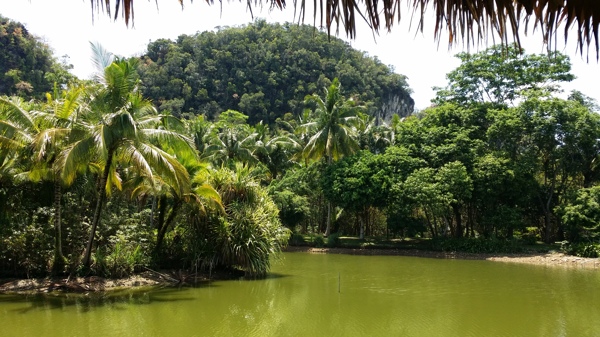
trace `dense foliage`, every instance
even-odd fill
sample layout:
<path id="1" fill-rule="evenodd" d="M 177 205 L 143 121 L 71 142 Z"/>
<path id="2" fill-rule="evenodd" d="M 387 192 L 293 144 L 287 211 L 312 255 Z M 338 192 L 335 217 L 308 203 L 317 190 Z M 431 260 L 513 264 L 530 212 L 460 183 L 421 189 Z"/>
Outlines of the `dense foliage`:
<path id="1" fill-rule="evenodd" d="M 192 36 L 182 35 L 175 41 L 161 39 L 150 43 L 146 53 L 140 58 L 143 64 L 140 68 L 144 95 L 156 103 L 160 111 L 167 110 L 178 116 L 184 113 L 202 114 L 212 117 L 232 108 L 249 116 L 248 123 L 253 124 L 260 122 L 271 125 L 286 113 L 300 114 L 304 108 L 303 99 L 329 85 L 330 80 L 337 77 L 344 86 L 346 95 L 369 105 L 367 113 L 389 119 L 394 114 L 407 115 L 412 113 L 414 105 L 405 76 L 398 74 L 375 58 L 368 57 L 366 53 L 357 51 L 344 42 L 308 26 L 291 24 L 268 24 L 264 21 L 258 21 L 253 24 L 236 28 L 223 28 L 215 32 L 203 32 Z"/>
<path id="2" fill-rule="evenodd" d="M 340 245 L 341 236 L 356 236 L 363 244 L 366 237 L 416 237 L 433 249 L 478 252 L 518 251 L 541 240 L 550 243 L 561 241 L 565 251 L 582 256 L 599 255 L 600 192 L 599 187 L 600 117 L 593 109 L 598 105 L 577 91 L 567 99 L 555 97 L 552 88 L 530 79 L 520 88 L 510 85 L 484 89 L 506 99 L 487 100 L 461 94 L 475 89 L 449 75 L 450 86 L 440 91 L 434 106 L 404 119 L 395 114 L 388 123 L 367 113 L 379 103 L 349 92 L 341 78 L 315 80 L 315 90 L 295 104 L 306 109 L 295 114 L 282 107 L 275 122 L 252 121 L 252 116 L 233 109 L 180 118 L 158 108 L 142 94 L 139 68 L 145 61 L 115 57 L 98 46 L 93 46 L 98 72 L 93 82 L 69 85 L 47 94 L 45 100 L 26 100 L 16 95 L 0 97 L 0 273 L 15 275 L 96 273 L 115 277 L 127 275 L 144 267 L 186 268 L 190 269 L 237 268 L 250 277 L 264 276 L 277 253 L 289 242 L 305 243 L 304 235 L 312 236 L 314 245 Z M 506 61 L 500 62 L 495 48 L 464 58 L 460 69 L 477 69 L 470 63 L 485 64 L 489 72 L 498 72 L 508 63 L 539 58 L 508 53 Z M 520 71 L 546 71 L 539 78 L 570 79 L 568 58 L 558 54 L 560 77 L 553 77 L 551 67 L 531 65 L 504 74 L 507 84 L 526 78 Z M 214 39 L 222 34 L 277 32 L 282 28 L 262 24 L 207 34 Z M 288 30 L 300 32 L 305 28 L 289 25 Z"/>
<path id="3" fill-rule="evenodd" d="M 393 119 L 389 125 L 370 126 L 368 119 L 356 126 L 354 135 L 364 151 L 345 157 L 323 169 L 312 169 L 313 177 L 320 183 L 312 188 L 305 177 L 310 166 L 295 171 L 272 185 L 272 192 L 285 215 L 284 223 L 301 232 L 320 232 L 324 229 L 318 219 L 325 217 L 323 197 L 337 207 L 332 215 L 334 231 L 343 235 L 372 236 L 412 236 L 438 238 L 485 238 L 497 240 L 521 239 L 522 244 L 567 240 L 575 242 L 596 242 L 600 216 L 595 187 L 598 182 L 598 156 L 600 152 L 600 119 L 593 109 L 597 105 L 579 92 L 574 92 L 567 100 L 555 97 L 557 83 L 572 79 L 568 57 L 558 53 L 549 59 L 545 56 L 516 54 L 513 48 L 500 55 L 501 48 L 493 47 L 475 55 L 459 54 L 463 64 L 448 76 L 450 83 L 446 88 L 439 90 L 435 105 L 403 120 Z M 503 79 L 488 82 L 482 74 L 501 74 Z M 452 243 L 458 250 L 465 245 Z M 322 205 L 309 209 L 304 205 Z"/>

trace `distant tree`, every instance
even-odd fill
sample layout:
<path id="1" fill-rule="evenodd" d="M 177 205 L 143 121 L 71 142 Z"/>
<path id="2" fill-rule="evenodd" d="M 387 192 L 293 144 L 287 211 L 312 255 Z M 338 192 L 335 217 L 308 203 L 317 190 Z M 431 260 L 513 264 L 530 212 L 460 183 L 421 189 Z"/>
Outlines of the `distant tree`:
<path id="1" fill-rule="evenodd" d="M 557 83 L 572 81 L 575 77 L 570 73 L 571 65 L 568 57 L 556 51 L 548 55 L 543 54 L 537 55 L 525 54 L 523 50 L 513 45 L 508 47 L 497 45 L 475 54 L 460 53 L 455 56 L 461 60 L 461 66 L 447 74 L 448 84 L 446 88 L 437 88 L 437 95 L 434 101 L 437 105 L 448 100 L 460 104 L 489 102 L 499 105 L 510 105 L 518 99 L 524 97 L 527 91 L 540 91 L 548 93 L 556 92 L 558 88 Z"/>

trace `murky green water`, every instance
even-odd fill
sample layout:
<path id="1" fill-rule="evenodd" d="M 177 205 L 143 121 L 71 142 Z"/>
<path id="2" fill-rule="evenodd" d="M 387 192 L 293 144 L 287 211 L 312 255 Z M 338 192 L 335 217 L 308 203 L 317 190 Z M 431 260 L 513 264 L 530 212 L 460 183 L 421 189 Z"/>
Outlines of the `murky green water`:
<path id="1" fill-rule="evenodd" d="M 303 253 L 286 253 L 282 262 L 275 264 L 271 278 L 255 281 L 221 281 L 193 288 L 148 290 L 107 295 L 54 295 L 25 297 L 0 295 L 0 336 L 462 336 L 600 336 L 600 272 L 596 270 L 579 270 L 478 261 L 465 261 L 386 256 L 313 255 Z"/>

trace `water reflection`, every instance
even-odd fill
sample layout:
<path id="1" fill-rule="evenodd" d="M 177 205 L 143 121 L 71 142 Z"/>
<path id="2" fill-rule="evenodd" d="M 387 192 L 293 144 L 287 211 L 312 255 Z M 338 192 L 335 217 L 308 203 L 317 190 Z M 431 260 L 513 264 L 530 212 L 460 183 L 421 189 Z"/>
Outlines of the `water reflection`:
<path id="1" fill-rule="evenodd" d="M 183 295 L 191 287 L 142 287 L 144 288 L 115 290 L 106 292 L 92 292 L 83 294 L 65 293 L 45 293 L 6 295 L 0 295 L 0 303 L 26 304 L 25 306 L 16 308 L 11 311 L 22 314 L 26 314 L 33 310 L 63 310 L 73 307 L 79 312 L 88 312 L 99 307 L 110 307 L 113 309 L 118 309 L 124 306 L 139 305 L 149 305 L 153 303 L 168 302 L 190 301 L 194 300 L 194 297 Z M 196 288 L 208 287 L 207 283 L 193 285 Z"/>

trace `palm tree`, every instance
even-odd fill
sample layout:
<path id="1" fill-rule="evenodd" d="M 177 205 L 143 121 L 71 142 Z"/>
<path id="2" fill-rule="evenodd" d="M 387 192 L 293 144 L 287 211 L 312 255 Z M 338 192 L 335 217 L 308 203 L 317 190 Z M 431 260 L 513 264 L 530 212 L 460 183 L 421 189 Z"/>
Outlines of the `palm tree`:
<path id="1" fill-rule="evenodd" d="M 83 99 L 84 86 L 73 86 L 61 92 L 56 89 L 54 95 L 47 94 L 47 102 L 40 111 L 36 111 L 32 114 L 36 121 L 37 133 L 31 143 L 34 153 L 33 157 L 34 163 L 32 168 L 27 174 L 29 179 L 33 181 L 45 180 L 54 182 L 54 201 L 55 253 L 53 267 L 53 272 L 60 272 L 64 266 L 66 261 L 62 251 L 62 187 L 70 185 L 64 183 L 61 178 L 62 169 L 56 159 L 67 144 L 81 135 L 76 125 L 78 116 L 85 107 Z"/>
<path id="2" fill-rule="evenodd" d="M 345 100 L 341 93 L 341 85 L 336 77 L 328 88 L 325 89 L 325 97 L 323 98 L 315 94 L 306 97 L 305 103 L 314 103 L 316 106 L 314 112 L 315 120 L 301 125 L 301 129 L 312 130 L 315 132 L 309 139 L 302 152 L 303 156 L 308 160 L 325 158 L 328 165 L 345 155 L 352 154 L 360 148 L 356 138 L 356 127 L 361 120 L 357 116 L 358 109 L 351 100 Z M 330 234 L 331 226 L 331 203 L 328 201 L 327 227 L 326 225 L 325 237 Z"/>
<path id="3" fill-rule="evenodd" d="M 385 123 L 378 124 L 378 118 L 365 114 L 360 113 L 359 117 L 361 120 L 360 127 L 358 131 L 358 136 L 360 148 L 376 154 L 383 153 L 387 147 L 393 145 L 395 135 L 393 129 Z"/>
<path id="4" fill-rule="evenodd" d="M 448 31 L 449 46 L 459 41 L 459 37 L 466 39 L 467 45 L 487 40 L 489 34 L 497 33 L 502 41 L 508 41 L 509 35 L 518 43 L 520 39 L 519 30 L 521 23 L 525 24 L 526 32 L 528 27 L 539 28 L 543 33 L 543 42 L 551 44 L 560 24 L 564 25 L 566 39 L 568 29 L 576 25 L 575 35 L 579 44 L 580 52 L 594 40 L 597 54 L 600 41 L 597 33 L 600 28 L 600 2 L 593 0 L 537 1 L 527 0 L 500 0 L 492 1 L 470 0 L 419 0 L 409 1 L 395 0 L 389 1 L 365 0 L 364 5 L 354 2 L 339 0 L 319 0 L 313 7 L 315 24 L 318 15 L 321 19 L 320 26 L 326 26 L 329 33 L 333 24 L 343 26 L 347 35 L 353 39 L 356 35 L 356 18 L 362 17 L 375 32 L 383 28 L 390 30 L 396 22 L 400 21 L 403 13 L 420 13 L 418 29 L 423 30 L 426 16 L 426 9 L 431 3 L 436 21 L 431 23 L 435 30 L 435 39 L 440 40 L 443 28 Z M 127 25 L 133 20 L 134 6 L 132 0 L 91 0 L 93 13 L 100 9 L 116 19 L 120 11 Z M 304 20 L 306 9 L 305 1 L 293 2 L 298 12 L 298 18 Z M 261 5 L 265 2 L 269 3 L 270 7 L 285 8 L 285 0 L 256 1 L 255 5 Z M 248 7 L 252 8 L 252 3 L 248 1 Z M 183 0 L 179 0 L 183 8 Z"/>
<path id="5" fill-rule="evenodd" d="M 61 177 L 67 183 L 71 182 L 82 168 L 82 164 L 97 163 L 98 170 L 97 199 L 89 236 L 82 263 L 89 268 L 94 239 L 107 193 L 109 193 L 112 186 L 121 187 L 118 169 L 119 164 L 131 166 L 139 175 L 147 177 L 152 182 L 155 173 L 181 194 L 186 194 L 190 187 L 189 175 L 183 166 L 170 154 L 161 148 L 160 144 L 169 144 L 170 148 L 181 149 L 192 148 L 190 141 L 179 133 L 164 128 L 166 116 L 159 116 L 150 101 L 144 99 L 138 89 L 139 82 L 136 71 L 137 59 L 117 59 L 105 68 L 99 79 L 101 84 L 92 94 L 91 108 L 82 117 L 87 127 L 86 136 L 79 139 L 62 151 L 58 159 L 62 168 Z"/>
<path id="6" fill-rule="evenodd" d="M 13 186 L 17 177 L 29 166 L 30 156 L 27 152 L 33 138 L 35 131 L 35 125 L 30 113 L 31 108 L 29 104 L 18 97 L 0 97 L 0 187 Z M 0 215 L 4 214 L 6 207 L 4 200 L 0 201 Z"/>
<path id="7" fill-rule="evenodd" d="M 210 157 L 213 163 L 218 166 L 232 167 L 239 161 L 248 164 L 255 164 L 258 160 L 253 153 L 253 147 L 256 134 L 246 132 L 240 128 L 232 127 L 225 127 L 216 136 L 212 138 L 211 145 L 207 148 L 207 152 L 210 153 Z"/>
<path id="8" fill-rule="evenodd" d="M 157 232 L 156 243 L 154 249 L 155 253 L 159 253 L 166 235 L 174 226 L 175 220 L 181 209 L 187 206 L 192 214 L 206 214 L 209 210 L 224 211 L 219 194 L 209 183 L 209 179 L 212 171 L 207 163 L 200 162 L 195 155 L 191 156 L 187 153 L 183 152 L 179 152 L 177 158 L 183 165 L 190 176 L 193 177 L 191 181 L 191 189 L 182 194 L 176 187 L 170 185 L 160 177 L 155 174 L 152 181 L 146 177 L 134 177 L 131 181 L 131 199 L 145 200 L 148 196 L 152 196 L 158 199 L 158 217 L 156 225 Z"/>
<path id="9" fill-rule="evenodd" d="M 262 121 L 254 127 L 256 134 L 253 155 L 269 170 L 271 179 L 277 179 L 280 173 L 298 163 L 293 160 L 294 155 L 301 149 L 300 144 L 294 139 L 294 135 L 285 131 L 279 130 L 278 134 L 272 137 L 268 125 L 263 124 Z"/>

